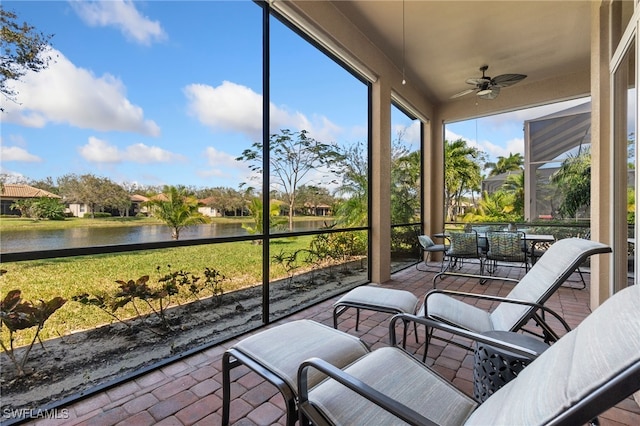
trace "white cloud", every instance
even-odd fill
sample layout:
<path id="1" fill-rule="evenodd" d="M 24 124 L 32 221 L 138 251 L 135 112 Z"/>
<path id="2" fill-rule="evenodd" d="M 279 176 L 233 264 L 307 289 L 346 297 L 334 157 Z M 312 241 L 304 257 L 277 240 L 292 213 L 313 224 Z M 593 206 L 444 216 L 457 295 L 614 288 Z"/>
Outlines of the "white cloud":
<path id="1" fill-rule="evenodd" d="M 129 39 L 144 45 L 149 45 L 154 41 L 162 41 L 168 37 L 158 21 L 153 21 L 146 17 L 141 15 L 135 6 L 134 2 L 129 0 L 113 0 L 107 1 L 101 0 L 99 1 L 71 1 L 70 3 L 80 18 L 88 25 L 94 27 L 105 27 L 112 26 L 117 28 Z"/>
<path id="2" fill-rule="evenodd" d="M 203 124 L 215 130 L 219 129 L 243 133 L 253 139 L 259 138 L 262 131 L 262 95 L 245 86 L 228 81 L 224 81 L 218 88 L 202 84 L 192 84 L 183 88 L 188 104 L 188 112 L 194 116 Z M 341 131 L 340 127 L 330 121 L 327 117 L 319 115 L 310 118 L 300 112 L 291 112 L 284 108 L 271 104 L 270 111 L 271 130 L 275 132 L 285 128 L 293 130 L 307 130 L 312 138 L 325 142 L 332 142 Z"/>
<path id="3" fill-rule="evenodd" d="M 236 157 L 225 152 L 220 151 L 213 147 L 207 147 L 205 151 L 205 156 L 207 160 L 208 165 L 215 167 L 227 167 L 239 163 L 235 159 Z"/>
<path id="4" fill-rule="evenodd" d="M 239 180 L 250 180 L 252 173 L 246 163 L 236 161 L 236 157 L 228 153 L 219 150 L 213 147 L 206 147 L 204 154 L 207 162 L 208 168 L 205 170 L 198 171 L 198 175 L 204 178 L 213 177 L 229 178 L 231 177 L 236 178 Z"/>
<path id="5" fill-rule="evenodd" d="M 397 139 L 400 133 L 402 135 L 402 141 L 403 145 L 408 146 L 412 145 L 419 148 L 420 146 L 420 132 L 421 124 L 419 120 L 414 120 L 410 122 L 408 127 L 403 124 L 398 124 L 394 126 L 392 135 L 391 136 L 393 140 Z"/>
<path id="6" fill-rule="evenodd" d="M 504 156 L 509 156 L 509 154 L 514 153 L 512 154 L 518 153 L 522 154 L 524 157 L 524 138 L 514 138 L 507 141 L 506 144 L 505 154 L 501 154 Z"/>
<path id="7" fill-rule="evenodd" d="M 90 137 L 87 145 L 79 147 L 79 152 L 84 159 L 91 162 L 100 163 L 118 163 L 122 161 L 122 156 L 117 147 L 109 144 L 105 141 L 103 141 L 94 137 Z"/>
<path id="8" fill-rule="evenodd" d="M 14 146 L 9 147 L 2 145 L 0 148 L 0 159 L 4 162 L 12 161 L 23 162 L 40 162 L 43 160 L 41 158 L 35 155 L 30 153 L 25 149 L 20 147 Z"/>
<path id="9" fill-rule="evenodd" d="M 262 96 L 254 92 L 250 88 L 226 81 L 217 87 L 200 84 L 192 84 L 183 89 L 188 101 L 188 111 L 198 119 L 204 125 L 213 128 L 236 131 L 253 136 L 261 134 L 262 125 Z"/>
<path id="10" fill-rule="evenodd" d="M 319 141 L 326 143 L 336 142 L 337 136 L 342 133 L 342 128 L 329 120 L 326 116 L 315 115 L 311 121 L 307 120 L 305 126 L 298 125 L 297 129 L 304 129 L 309 131 L 310 136 Z M 283 128 L 287 127 L 285 124 Z"/>
<path id="11" fill-rule="evenodd" d="M 91 136 L 87 144 L 79 147 L 79 153 L 85 160 L 95 163 L 119 163 L 123 162 L 144 163 L 166 163 L 174 161 L 185 161 L 184 157 L 178 154 L 175 154 L 161 148 L 140 143 L 129 145 L 123 150 L 105 141 Z"/>
<path id="12" fill-rule="evenodd" d="M 150 120 L 145 120 L 142 108 L 134 105 L 126 98 L 126 89 L 119 79 L 109 74 L 105 74 L 101 77 L 95 77 L 91 71 L 77 67 L 72 63 L 59 51 L 51 49 L 50 54 L 55 59 L 48 68 L 37 73 L 29 72 L 20 82 L 11 82 L 11 88 L 18 92 L 18 103 L 6 109 L 3 119 L 10 122 L 29 127 L 43 127 L 48 123 L 66 123 L 75 127 L 92 129 L 100 131 L 115 131 L 134 132 L 157 137 L 161 131 L 156 123 Z"/>
<path id="13" fill-rule="evenodd" d="M 155 146 L 148 146 L 142 143 L 136 143 L 138 144 L 131 145 L 126 148 L 125 155 L 125 160 L 140 163 L 167 163 L 173 161 L 184 161 L 185 159 L 182 155 L 176 154 Z"/>
<path id="14" fill-rule="evenodd" d="M 538 118 L 579 105 L 589 102 L 590 98 L 581 98 L 572 100 L 548 104 L 536 107 L 528 108 L 501 114 L 485 117 L 490 122 L 499 123 L 510 122 L 514 121 L 521 124 L 525 121 Z"/>
<path id="15" fill-rule="evenodd" d="M 475 139 L 472 139 L 465 136 L 460 135 L 452 131 L 447 128 L 445 128 L 445 139 L 451 142 L 461 139 L 467 141 L 468 145 L 474 147 L 478 148 L 482 148 L 477 142 Z"/>
<path id="16" fill-rule="evenodd" d="M 507 157 L 511 154 L 519 153 L 524 155 L 524 138 L 513 138 L 505 142 L 504 146 L 498 145 L 487 140 L 476 141 L 476 140 L 458 134 L 446 128 L 445 133 L 445 139 L 452 142 L 459 139 L 467 141 L 468 145 L 479 149 L 487 153 L 490 158 L 496 159 L 501 156 Z"/>

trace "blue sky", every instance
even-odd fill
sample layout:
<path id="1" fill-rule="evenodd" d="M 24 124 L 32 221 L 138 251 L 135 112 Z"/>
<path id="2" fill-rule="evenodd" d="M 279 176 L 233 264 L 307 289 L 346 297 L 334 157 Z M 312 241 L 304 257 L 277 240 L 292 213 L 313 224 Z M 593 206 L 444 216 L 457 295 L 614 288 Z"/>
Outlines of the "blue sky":
<path id="1" fill-rule="evenodd" d="M 102 1 L 98 2 L 58 1 L 4 1 L 3 6 L 44 33 L 53 35 L 51 53 L 54 59 L 47 70 L 29 75 L 13 86 L 19 94 L 17 101 L 2 100 L 1 173 L 33 179 L 56 178 L 68 173 L 88 173 L 108 177 L 119 183 L 151 185 L 178 184 L 206 187 L 226 186 L 236 188 L 252 176 L 247 165 L 234 159 L 260 137 L 262 93 L 261 9 L 250 1 Z M 283 25 L 272 20 L 271 95 L 272 129 L 307 130 L 318 140 L 346 145 L 366 140 L 366 86 Z M 447 139 L 463 137 L 493 157 L 523 151 L 522 121 L 568 107 L 549 108 L 447 125 Z M 406 144 L 418 144 L 416 126 L 406 132 Z M 412 124 L 397 114 L 393 114 L 395 130 Z"/>

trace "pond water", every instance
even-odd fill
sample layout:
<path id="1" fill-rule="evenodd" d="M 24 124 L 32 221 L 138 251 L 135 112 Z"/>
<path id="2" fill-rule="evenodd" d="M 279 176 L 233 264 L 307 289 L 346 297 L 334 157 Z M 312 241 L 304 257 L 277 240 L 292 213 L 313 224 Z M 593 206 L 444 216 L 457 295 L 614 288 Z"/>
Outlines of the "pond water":
<path id="1" fill-rule="evenodd" d="M 171 240 L 171 231 L 169 227 L 164 225 L 145 225 L 143 226 L 131 226 L 100 228 L 94 227 L 87 227 L 57 230 L 35 230 L 3 231 L 0 237 L 0 253 L 47 250 L 95 246 L 144 243 Z M 184 228 L 180 234 L 180 240 L 248 235 L 247 231 L 238 223 L 212 223 Z M 298 232 L 318 229 L 326 225 L 323 221 L 300 221 L 294 223 L 294 231 Z"/>

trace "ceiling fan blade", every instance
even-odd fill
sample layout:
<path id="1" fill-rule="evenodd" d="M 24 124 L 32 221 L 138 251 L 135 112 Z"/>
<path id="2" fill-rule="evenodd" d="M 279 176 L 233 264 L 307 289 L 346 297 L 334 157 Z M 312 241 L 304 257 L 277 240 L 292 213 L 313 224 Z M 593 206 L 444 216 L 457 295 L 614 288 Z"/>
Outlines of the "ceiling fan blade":
<path id="1" fill-rule="evenodd" d="M 468 89 L 464 90 L 451 96 L 450 99 L 452 99 L 464 96 L 475 91 L 475 89 Z"/>
<path id="2" fill-rule="evenodd" d="M 515 84 L 521 81 L 528 76 L 520 74 L 503 74 L 497 76 L 492 79 L 492 85 L 500 87 L 507 87 Z"/>
<path id="3" fill-rule="evenodd" d="M 486 99 L 489 100 L 494 99 L 499 95 L 500 91 L 500 87 L 496 86 L 492 86 L 490 89 L 490 92 L 486 93 L 482 93 L 483 91 L 478 93 L 478 97 L 482 99 Z"/>

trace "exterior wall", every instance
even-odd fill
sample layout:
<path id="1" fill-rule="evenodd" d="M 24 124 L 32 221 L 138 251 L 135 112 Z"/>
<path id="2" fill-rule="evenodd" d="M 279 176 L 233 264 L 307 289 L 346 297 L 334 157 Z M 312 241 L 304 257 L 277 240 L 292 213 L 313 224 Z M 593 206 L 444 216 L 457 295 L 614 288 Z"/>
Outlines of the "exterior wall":
<path id="1" fill-rule="evenodd" d="M 74 217 L 78 217 L 82 218 L 83 217 L 87 214 L 89 214 L 90 210 L 88 206 L 85 204 L 72 203 L 70 204 L 69 204 L 66 210 L 71 213 Z"/>
<path id="2" fill-rule="evenodd" d="M 199 212 L 204 215 L 210 217 L 217 217 L 221 216 L 221 215 L 216 208 L 207 206 L 202 206 L 204 207 L 198 207 L 198 212 Z"/>

